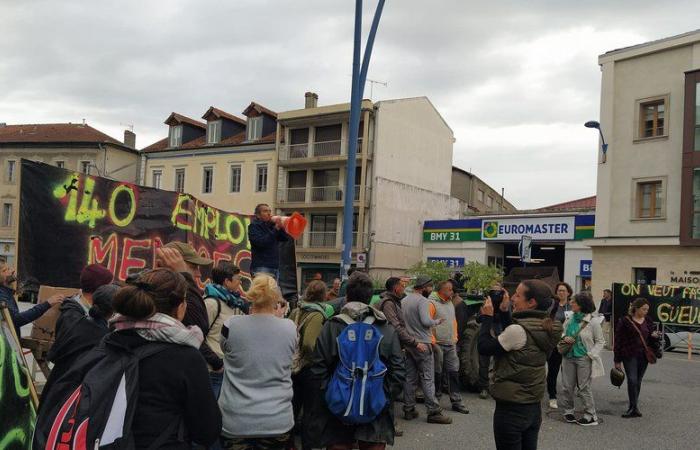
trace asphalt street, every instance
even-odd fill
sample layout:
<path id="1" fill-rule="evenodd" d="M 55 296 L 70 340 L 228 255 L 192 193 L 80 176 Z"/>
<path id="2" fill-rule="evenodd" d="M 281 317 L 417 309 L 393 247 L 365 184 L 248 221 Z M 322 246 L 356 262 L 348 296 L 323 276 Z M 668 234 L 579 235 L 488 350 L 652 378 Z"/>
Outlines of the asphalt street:
<path id="1" fill-rule="evenodd" d="M 550 411 L 543 401 L 543 421 L 539 437 L 539 448 L 560 450 L 575 449 L 700 449 L 700 414 L 696 408 L 700 405 L 700 356 L 695 355 L 693 361 L 688 361 L 685 353 L 666 353 L 658 363 L 649 367 L 645 376 L 640 397 L 640 407 L 643 417 L 636 419 L 624 419 L 619 416 L 627 409 L 626 384 L 619 389 L 611 385 L 607 376 L 595 379 L 593 387 L 596 406 L 601 424 L 597 426 L 585 427 L 564 422 L 560 412 Z M 425 407 L 419 404 L 421 417 L 409 422 L 399 419 L 399 425 L 404 431 L 404 436 L 398 438 L 393 448 L 405 450 L 444 449 L 494 449 L 492 418 L 495 405 L 493 400 L 481 400 L 476 394 L 464 393 L 464 399 L 471 412 L 467 416 L 448 411 L 454 422 L 450 425 L 437 425 L 425 423 Z M 604 351 L 602 355 L 607 373 L 612 366 L 612 352 Z M 443 407 L 449 408 L 449 400 L 443 396 Z"/>

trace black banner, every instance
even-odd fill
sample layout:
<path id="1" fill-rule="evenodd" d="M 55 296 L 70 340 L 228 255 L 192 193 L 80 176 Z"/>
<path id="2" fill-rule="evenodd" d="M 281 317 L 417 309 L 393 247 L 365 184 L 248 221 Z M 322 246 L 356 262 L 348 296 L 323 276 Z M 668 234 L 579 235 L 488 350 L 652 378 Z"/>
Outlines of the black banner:
<path id="1" fill-rule="evenodd" d="M 626 284 L 616 283 L 613 286 L 613 317 L 614 323 L 627 314 L 631 302 L 640 297 L 648 300 L 650 304 L 649 315 L 655 322 L 675 326 L 700 326 L 700 287 L 688 287 L 653 285 Z"/>
<path id="2" fill-rule="evenodd" d="M 201 256 L 213 259 L 215 264 L 222 260 L 231 260 L 240 268 L 244 277 L 250 279 L 250 248 L 247 231 L 251 216 L 222 211 L 207 204 L 188 194 L 180 194 L 60 169 L 49 165 L 22 160 L 21 169 L 21 201 L 18 244 L 18 271 L 21 281 L 33 276 L 43 285 L 66 287 L 79 287 L 79 276 L 82 268 L 91 263 L 100 263 L 113 271 L 116 280 L 124 281 L 128 275 L 153 266 L 155 261 L 155 250 L 171 241 L 189 242 Z M 296 288 L 296 271 L 286 271 L 281 284 L 288 290 Z M 284 252 L 284 264 L 295 266 L 292 240 L 292 251 Z"/>

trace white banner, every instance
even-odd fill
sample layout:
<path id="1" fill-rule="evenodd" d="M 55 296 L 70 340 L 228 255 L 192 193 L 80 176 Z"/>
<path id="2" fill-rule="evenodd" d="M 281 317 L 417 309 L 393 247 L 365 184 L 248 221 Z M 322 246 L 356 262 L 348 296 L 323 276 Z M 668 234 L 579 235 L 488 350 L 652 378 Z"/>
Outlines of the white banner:
<path id="1" fill-rule="evenodd" d="M 483 219 L 482 224 L 482 240 L 493 241 L 519 241 L 523 235 L 531 236 L 534 241 L 541 240 L 573 240 L 575 233 L 575 219 L 572 215 L 566 217 L 518 218 L 498 219 L 500 218 L 488 219 Z"/>

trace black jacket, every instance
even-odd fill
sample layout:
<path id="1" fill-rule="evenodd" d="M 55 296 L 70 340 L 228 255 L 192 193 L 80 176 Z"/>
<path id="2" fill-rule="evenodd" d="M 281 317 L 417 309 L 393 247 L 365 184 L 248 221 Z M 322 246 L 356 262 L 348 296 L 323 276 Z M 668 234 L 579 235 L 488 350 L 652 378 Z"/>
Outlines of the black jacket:
<path id="1" fill-rule="evenodd" d="M 5 286 L 0 286 L 0 300 L 5 302 L 9 311 L 12 320 L 18 337 L 21 337 L 21 327 L 32 322 L 40 317 L 50 309 L 51 305 L 47 302 L 36 305 L 25 311 L 20 311 L 17 303 L 14 297 L 14 290 Z"/>
<path id="2" fill-rule="evenodd" d="M 311 448 L 327 447 L 333 444 L 353 442 L 357 440 L 373 442 L 385 442 L 391 445 L 394 440 L 394 422 L 393 401 L 401 391 L 405 378 L 404 360 L 398 336 L 393 328 L 386 320 L 382 313 L 363 304 L 365 312 L 353 319 L 362 320 L 371 312 L 377 319 L 375 325 L 383 335 L 379 351 L 381 359 L 388 369 L 385 379 L 384 386 L 389 403 L 385 409 L 374 422 L 365 425 L 351 426 L 343 424 L 327 408 L 325 401 L 325 389 L 339 361 L 336 339 L 347 324 L 338 320 L 330 320 L 326 322 L 317 341 L 310 369 L 310 380 L 308 391 L 303 394 L 312 398 L 315 405 L 303 422 L 307 434 L 311 440 Z M 359 303 L 351 302 L 345 306 L 351 308 Z"/>
<path id="3" fill-rule="evenodd" d="M 201 330 L 205 338 L 200 348 L 200 352 L 206 361 L 214 370 L 220 370 L 223 366 L 223 360 L 216 355 L 207 343 L 206 339 L 209 329 L 209 322 L 205 304 L 203 300 L 202 293 L 192 275 L 186 271 L 181 273 L 187 282 L 188 286 L 186 297 L 187 305 L 187 309 L 184 317 L 182 323 L 187 326 L 198 326 Z"/>
<path id="4" fill-rule="evenodd" d="M 54 364 L 45 386 L 42 391 L 42 399 L 46 397 L 56 380 L 68 371 L 79 358 L 98 345 L 102 339 L 109 331 L 108 325 L 106 321 L 93 318 L 85 314 L 85 311 L 75 298 L 64 301 L 61 307 L 61 313 L 56 328 L 58 332 L 56 338 L 47 355 L 47 359 Z"/>
<path id="5" fill-rule="evenodd" d="M 273 222 L 264 222 L 255 217 L 248 227 L 248 236 L 251 246 L 251 265 L 250 269 L 253 274 L 257 268 L 262 267 L 273 269 L 279 269 L 279 249 L 278 242 L 288 241 L 289 237 L 284 230 L 278 229 Z"/>

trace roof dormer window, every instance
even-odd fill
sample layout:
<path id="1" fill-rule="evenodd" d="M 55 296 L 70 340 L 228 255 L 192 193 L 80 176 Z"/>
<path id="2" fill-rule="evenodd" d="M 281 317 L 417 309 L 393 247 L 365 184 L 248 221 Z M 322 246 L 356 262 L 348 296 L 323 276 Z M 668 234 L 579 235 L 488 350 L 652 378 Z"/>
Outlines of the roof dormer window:
<path id="1" fill-rule="evenodd" d="M 207 129 L 207 144 L 215 144 L 220 142 L 221 138 L 221 127 L 222 123 L 220 119 L 215 121 L 209 121 Z"/>
<path id="2" fill-rule="evenodd" d="M 169 139 L 170 147 L 178 147 L 182 145 L 182 135 L 183 129 L 182 125 L 176 125 L 170 127 L 170 134 Z"/>
<path id="3" fill-rule="evenodd" d="M 263 126 L 262 116 L 258 116 L 254 117 L 249 117 L 247 121 L 247 140 L 252 141 L 259 140 L 262 136 L 262 124 Z"/>

